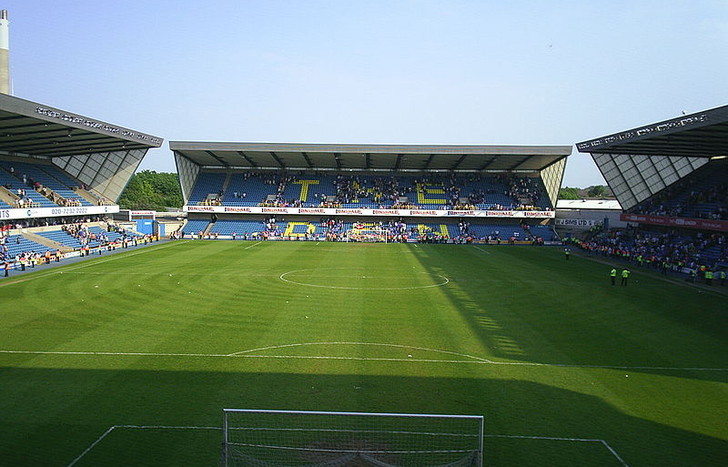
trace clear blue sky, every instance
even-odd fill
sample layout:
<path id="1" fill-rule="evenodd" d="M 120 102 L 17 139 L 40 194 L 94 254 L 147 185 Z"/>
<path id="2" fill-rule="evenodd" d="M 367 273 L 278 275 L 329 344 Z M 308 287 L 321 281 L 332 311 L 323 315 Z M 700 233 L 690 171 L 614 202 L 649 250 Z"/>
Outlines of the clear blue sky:
<path id="1" fill-rule="evenodd" d="M 644 1 L 500 1 L 258 0 L 211 0 L 194 2 L 183 0 L 0 0 L 0 8 L 9 10 L 13 91 L 17 96 L 166 138 L 163 148 L 150 151 L 140 169 L 175 171 L 169 140 L 271 142 L 554 145 L 571 145 L 580 141 L 728 103 L 728 0 Z M 564 185 L 583 187 L 604 182 L 589 155 L 574 152 L 568 163 Z"/>

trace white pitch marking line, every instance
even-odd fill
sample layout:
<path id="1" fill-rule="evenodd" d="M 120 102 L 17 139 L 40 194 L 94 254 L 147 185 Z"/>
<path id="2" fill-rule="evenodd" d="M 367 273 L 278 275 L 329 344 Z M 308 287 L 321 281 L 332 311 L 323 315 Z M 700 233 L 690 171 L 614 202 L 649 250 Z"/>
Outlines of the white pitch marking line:
<path id="1" fill-rule="evenodd" d="M 721 372 L 728 371 L 728 368 L 700 367 L 663 367 L 641 366 L 591 365 L 526 362 L 499 362 L 458 353 L 431 349 L 422 349 L 470 358 L 474 360 L 455 360 L 433 359 L 403 358 L 326 356 L 280 355 L 248 355 L 244 353 L 267 349 L 261 348 L 229 354 L 177 353 L 129 352 L 79 351 L 41 351 L 19 350 L 0 350 L 0 354 L 51 355 L 82 356 L 159 357 L 186 357 L 209 358 L 224 358 L 297 359 L 361 361 L 383 361 L 431 363 L 476 364 L 570 368 L 605 369 L 638 370 L 693 371 L 714 371 Z M 283 346 L 275 346 L 270 348 L 299 346 L 308 344 L 292 344 Z M 323 343 L 311 343 L 308 345 L 317 345 Z M 388 346 L 391 344 L 373 344 Z M 415 348 L 406 346 L 399 346 L 405 348 Z"/>
<path id="2" fill-rule="evenodd" d="M 135 256 L 139 254 L 146 253 L 150 251 L 147 247 L 143 249 L 131 252 L 127 254 L 116 254 L 103 260 L 92 261 L 72 267 L 70 267 L 62 271 L 57 271 L 56 274 L 79 269 L 105 263 L 111 261 Z M 190 239 L 184 241 L 177 241 L 155 246 L 154 251 L 180 244 L 190 243 Z"/>
<path id="3" fill-rule="evenodd" d="M 181 429 L 204 430 L 222 430 L 221 427 L 188 426 L 167 426 L 161 425 L 155 426 L 133 425 L 113 425 L 107 430 L 74 460 L 66 467 L 71 467 L 74 465 L 97 445 L 102 440 L 115 429 L 119 428 L 134 429 Z"/>
<path id="4" fill-rule="evenodd" d="M 66 467 L 71 467 L 74 465 L 86 455 L 108 435 L 115 429 L 165 430 L 222 430 L 222 427 L 198 426 L 179 426 L 157 425 L 113 425 L 108 429 Z M 599 443 L 606 447 L 610 452 L 623 466 L 628 467 L 628 465 L 610 445 L 605 440 L 601 439 L 571 438 L 538 436 L 515 435 L 483 434 L 484 438 L 526 439 L 531 440 L 561 441 L 574 442 L 592 442 Z"/>
<path id="5" fill-rule="evenodd" d="M 165 357 L 229 357 L 229 354 L 207 354 L 185 353 L 163 353 L 141 352 L 116 352 L 94 351 L 35 351 L 13 350 L 0 350 L 0 353 L 11 354 L 26 354 L 49 355 L 83 355 L 92 356 L 96 355 L 101 356 L 142 356 Z"/>
<path id="6" fill-rule="evenodd" d="M 492 255 L 490 254 L 492 253 L 478 246 L 475 246 L 475 250 L 476 249 L 488 255 Z"/>
<path id="7" fill-rule="evenodd" d="M 189 242 L 189 240 L 185 241 L 179 241 L 171 243 L 167 243 L 160 245 L 151 245 L 140 250 L 128 252 L 128 254 L 124 254 L 124 252 L 117 253 L 112 256 L 108 256 L 101 260 L 86 262 L 80 265 L 67 267 L 63 267 L 60 271 L 55 267 L 51 270 L 38 273 L 27 277 L 21 276 L 16 279 L 6 282 L 0 283 L 0 287 L 24 282 L 49 276 L 49 275 L 62 274 L 82 268 L 107 262 L 112 260 L 134 256 L 138 254 L 149 252 L 151 247 L 155 250 L 168 247 L 172 245 Z"/>
<path id="8" fill-rule="evenodd" d="M 616 459 L 624 466 L 629 466 L 619 455 L 605 440 L 601 439 L 568 438 L 556 437 L 533 436 L 517 435 L 509 435 L 485 434 L 483 438 L 498 438 L 521 439 L 556 441 L 581 442 L 593 442 L 600 443 L 605 446 Z"/>
<path id="9" fill-rule="evenodd" d="M 68 464 L 68 467 L 72 467 L 74 465 L 83 457 L 89 452 L 104 438 L 116 428 L 115 424 L 109 428 L 98 438 L 78 456 L 72 462 Z"/>
<path id="10" fill-rule="evenodd" d="M 267 350 L 271 350 L 285 348 L 318 345 L 360 345 L 373 346 L 390 347 L 413 350 L 417 350 L 433 352 L 459 356 L 486 363 L 493 363 L 492 361 L 478 357 L 450 351 L 420 347 L 396 344 L 361 342 L 313 342 L 309 343 L 300 343 L 280 345 L 264 347 L 236 352 L 228 355 L 233 356 L 241 356 L 243 354 Z"/>
<path id="11" fill-rule="evenodd" d="M 249 274 L 239 272 L 235 273 L 223 273 L 219 272 L 213 273 L 183 273 L 175 272 L 171 273 L 162 271 L 149 273 L 141 272 L 97 272 L 75 271 L 65 271 L 64 274 L 92 275 L 107 276 L 105 275 L 132 276 L 159 276 L 170 275 L 174 277 L 188 277 L 211 276 L 254 277 L 278 277 L 278 273 L 264 274 L 253 273 Z"/>
<path id="12" fill-rule="evenodd" d="M 246 250 L 258 245 L 264 242 L 260 241 L 258 241 L 258 242 L 252 245 L 248 246 L 244 248 Z"/>
<path id="13" fill-rule="evenodd" d="M 334 286 L 328 285 L 312 284 L 290 280 L 285 278 L 286 275 L 299 272 L 310 271 L 307 269 L 300 270 L 295 270 L 282 273 L 279 277 L 280 280 L 290 283 L 303 286 L 333 289 L 350 290 L 414 290 L 446 286 L 451 281 L 446 277 L 438 274 L 430 273 L 421 273 L 445 279 L 444 281 L 437 284 L 419 286 L 405 287 L 356 287 Z M 336 276 L 339 277 L 355 277 L 353 276 Z"/>

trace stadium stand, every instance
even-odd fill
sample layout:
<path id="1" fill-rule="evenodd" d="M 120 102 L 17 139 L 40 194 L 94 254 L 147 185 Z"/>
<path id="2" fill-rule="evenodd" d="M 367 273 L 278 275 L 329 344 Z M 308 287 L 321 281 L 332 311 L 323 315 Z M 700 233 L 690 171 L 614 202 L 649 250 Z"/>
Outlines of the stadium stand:
<path id="1" fill-rule="evenodd" d="M 201 172 L 194 187 L 189 199 L 189 204 L 220 204 L 224 193 L 224 183 L 229 174 L 226 173 L 214 172 Z"/>
<path id="2" fill-rule="evenodd" d="M 274 217 L 259 220 L 221 219 L 211 222 L 206 219 L 190 219 L 184 229 L 185 235 L 198 236 L 200 231 L 205 233 L 204 238 L 232 238 L 234 233 L 237 240 L 248 240 L 264 238 L 283 239 L 297 239 L 346 241 L 355 237 L 347 237 L 347 232 L 358 229 L 385 232 L 388 241 L 458 241 L 498 242 L 515 241 L 553 240 L 556 235 L 551 226 L 507 223 L 475 224 L 462 220 L 458 223 L 449 222 L 445 223 L 425 222 L 415 219 L 390 220 L 386 221 L 373 219 L 351 220 L 338 219 L 334 217 L 315 220 L 301 220 L 283 221 Z"/>
<path id="3" fill-rule="evenodd" d="M 65 185 L 58 177 L 64 178 L 67 181 L 71 180 L 66 176 L 61 176 L 59 170 L 48 164 L 32 164 L 16 161 L 8 162 L 1 164 L 9 173 L 11 168 L 18 181 L 30 188 L 47 194 L 43 197 L 50 197 L 57 200 L 56 205 L 69 206 L 91 206 L 92 204 L 74 192 L 72 187 L 80 184 Z M 52 189 L 52 193 L 47 191 Z M 54 192 L 56 196 L 52 196 Z"/>
<path id="4" fill-rule="evenodd" d="M 35 234 L 70 249 L 77 249 L 83 246 L 95 247 L 119 241 L 125 237 L 130 238 L 139 236 L 131 232 L 125 231 L 111 231 L 95 225 L 87 226 L 80 224 L 74 225 L 65 225 L 58 229 L 38 231 Z"/>
<path id="5" fill-rule="evenodd" d="M 17 234 L 6 237 L 3 244 L 6 250 L 5 253 L 6 257 L 13 258 L 25 252 L 34 252 L 39 253 L 44 252 L 49 249 L 46 246 L 33 241 L 26 238 L 22 235 Z"/>
<path id="6" fill-rule="evenodd" d="M 214 223 L 210 229 L 210 233 L 228 236 L 236 233 L 236 238 L 243 239 L 244 234 L 253 235 L 251 234 L 264 231 L 266 227 L 264 223 L 260 221 L 227 220 L 226 220 L 219 220 Z"/>
<path id="7" fill-rule="evenodd" d="M 182 230 L 186 236 L 194 236 L 201 232 L 205 232 L 209 224 L 209 220 L 196 220 L 190 219 L 192 220 L 188 220 Z"/>
<path id="8" fill-rule="evenodd" d="M 0 184 L 7 189 L 7 191 L 13 195 L 15 199 L 15 205 L 12 207 L 57 207 L 58 205 L 54 203 L 36 191 L 27 184 L 28 178 L 24 184 L 22 178 L 18 178 L 12 175 L 11 166 L 6 171 L 4 166 L 0 171 Z"/>
<path id="9" fill-rule="evenodd" d="M 188 205 L 202 204 L 236 206 L 305 207 L 386 208 L 519 210 L 550 209 L 542 180 L 532 177 L 470 175 L 460 176 L 430 175 L 426 176 L 338 175 L 334 176 L 302 173 L 291 175 L 280 173 L 236 172 L 201 172 L 193 188 Z M 224 189 L 225 181 L 229 176 L 229 183 Z"/>
<path id="10" fill-rule="evenodd" d="M 728 163 L 714 163 L 709 166 L 698 169 L 694 173 L 672 185 L 629 211 L 630 213 L 660 216 L 708 219 L 717 220 L 728 220 L 728 171 Z"/>
<path id="11" fill-rule="evenodd" d="M 696 272 L 715 271 L 728 268 L 728 183 L 728 162 L 725 155 L 728 148 L 725 137 L 728 119 L 728 105 L 579 143 L 576 147 L 582 152 L 589 152 L 625 211 L 619 219 L 628 222 L 626 229 L 610 229 L 605 232 L 592 232 L 592 236 L 575 242 L 588 252 L 660 269 L 663 273 L 678 271 L 693 276 Z"/>
<path id="12" fill-rule="evenodd" d="M 624 230 L 612 230 L 585 241 L 572 240 L 579 248 L 592 254 L 632 262 L 639 265 L 667 271 L 684 272 L 682 268 L 695 269 L 702 267 L 716 270 L 728 267 L 728 239 L 725 234 L 714 233 L 710 235 L 675 231 L 663 233 L 636 227 L 631 227 Z"/>

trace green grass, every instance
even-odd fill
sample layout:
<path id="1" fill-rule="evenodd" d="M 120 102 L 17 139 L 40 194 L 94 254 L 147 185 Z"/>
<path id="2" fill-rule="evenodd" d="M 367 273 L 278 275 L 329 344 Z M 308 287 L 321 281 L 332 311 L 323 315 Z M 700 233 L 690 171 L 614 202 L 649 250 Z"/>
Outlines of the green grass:
<path id="1" fill-rule="evenodd" d="M 438 245 L 216 242 L 180 241 L 0 280 L 0 351 L 0 363 L 0 465 L 69 465 L 113 425 L 220 427 L 223 407 L 273 409 L 474 414 L 486 416 L 485 465 L 621 465 L 603 443 L 544 439 L 559 438 L 604 440 L 628 465 L 724 465 L 728 455 L 728 332 L 725 295 L 665 281 L 636 270 L 628 287 L 609 286 L 609 266 L 577 256 L 566 262 L 557 248 Z M 75 465 L 216 465 L 221 441 L 220 431 L 117 428 L 92 447 Z"/>

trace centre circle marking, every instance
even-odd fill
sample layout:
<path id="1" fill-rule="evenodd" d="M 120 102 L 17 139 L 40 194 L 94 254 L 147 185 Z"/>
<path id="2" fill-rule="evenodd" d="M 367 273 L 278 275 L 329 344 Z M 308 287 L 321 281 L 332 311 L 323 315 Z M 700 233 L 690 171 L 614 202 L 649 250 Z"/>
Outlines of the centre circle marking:
<path id="1" fill-rule="evenodd" d="M 312 287 L 333 289 L 354 290 L 411 290 L 431 288 L 444 286 L 450 282 L 448 278 L 439 274 L 422 272 L 418 274 L 430 275 L 428 276 L 439 278 L 440 282 L 429 285 L 405 287 L 362 287 L 340 286 L 326 285 L 303 282 L 287 278 L 286 276 L 300 272 L 313 271 L 315 269 L 303 269 L 299 270 L 295 270 L 282 273 L 278 278 L 282 281 L 298 285 Z M 363 279 L 375 278 L 378 276 L 357 275 L 343 275 L 338 277 L 360 278 Z M 345 269 L 337 269 L 342 271 Z M 330 270 L 337 270 L 335 269 L 327 269 Z M 320 271 L 322 269 L 316 269 Z"/>

